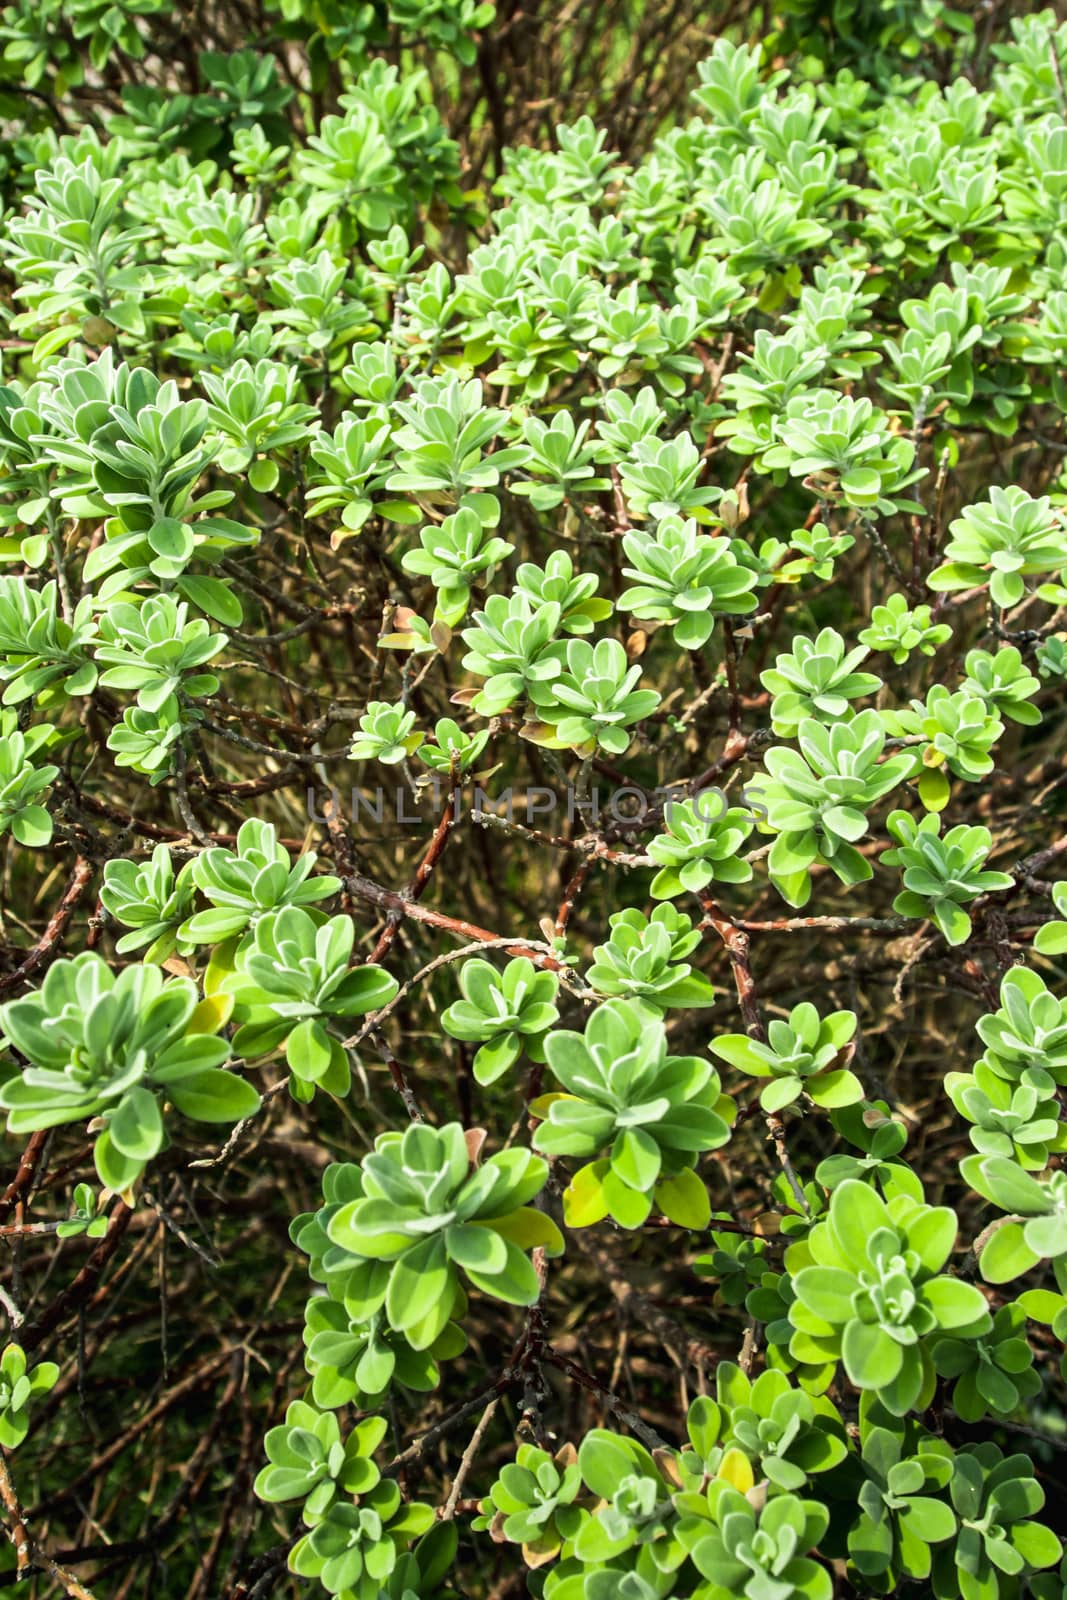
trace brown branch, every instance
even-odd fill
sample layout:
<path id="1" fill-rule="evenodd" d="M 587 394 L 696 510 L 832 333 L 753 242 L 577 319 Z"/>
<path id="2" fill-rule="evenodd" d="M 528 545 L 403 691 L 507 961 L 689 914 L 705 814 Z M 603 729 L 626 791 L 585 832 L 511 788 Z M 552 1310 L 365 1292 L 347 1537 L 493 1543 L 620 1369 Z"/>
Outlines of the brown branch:
<path id="1" fill-rule="evenodd" d="M 368 903 L 397 912 L 400 917 L 406 917 L 446 931 L 466 941 L 497 944 L 511 955 L 525 955 L 539 966 L 556 971 L 565 971 L 563 962 L 519 938 L 510 943 L 495 932 L 459 918 L 453 917 L 424 906 L 407 895 L 388 889 L 361 875 L 354 875 L 345 881 L 352 893 Z"/>
<path id="2" fill-rule="evenodd" d="M 16 989 L 56 952 L 63 936 L 94 875 L 93 864 L 79 855 L 64 893 L 40 939 L 12 972 L 0 975 L 0 998 Z"/>
<path id="3" fill-rule="evenodd" d="M 627 1405 L 605 1385 L 577 1363 L 549 1346 L 545 1346 L 544 1358 L 588 1391 L 598 1396 L 610 1412 L 626 1426 L 651 1450 L 669 1448 L 666 1441 L 631 1408 Z"/>
<path id="4" fill-rule="evenodd" d="M 448 1521 L 454 1518 L 465 1481 L 473 1466 L 479 1449 L 501 1400 L 498 1395 L 494 1395 L 488 1402 L 464 1452 L 443 1508 L 441 1512 L 441 1521 Z"/>
<path id="5" fill-rule="evenodd" d="M 411 904 L 417 904 L 429 883 L 433 873 L 443 854 L 459 815 L 461 790 L 458 781 L 458 759 L 452 755 L 452 787 L 427 848 L 417 867 L 403 898 Z M 394 905 L 390 910 L 386 923 L 368 959 L 370 963 L 378 963 L 391 947 L 406 910 Z"/>
<path id="6" fill-rule="evenodd" d="M 751 966 L 748 933 L 724 915 L 713 900 L 704 898 L 705 925 L 713 928 L 723 942 L 731 964 L 738 1001 L 747 1034 L 754 1040 L 765 1042 L 766 1033 L 760 1012 Z M 791 1161 L 786 1145 L 784 1124 L 778 1113 L 766 1113 L 766 1123 L 780 1164 L 799 1207 L 806 1215 L 810 1210 L 809 1204 Z"/>
<path id="7" fill-rule="evenodd" d="M 51 1133 L 51 1129 L 40 1129 L 31 1135 L 23 1151 L 14 1177 L 0 1199 L 0 1219 L 5 1221 L 14 1207 L 23 1200 L 34 1185 L 38 1169 Z"/>
<path id="8" fill-rule="evenodd" d="M 33 1552 L 23 1515 L 8 1469 L 5 1452 L 0 1451 L 0 1497 L 7 1512 L 11 1541 L 15 1548 L 16 1562 L 16 1577 L 21 1580 L 32 1564 Z"/>
<path id="9" fill-rule="evenodd" d="M 72 1574 L 68 1572 L 33 1539 L 28 1532 L 4 1454 L 0 1451 L 0 1497 L 6 1513 L 16 1554 L 16 1573 L 19 1580 L 35 1569 L 47 1572 L 71 1600 L 96 1600 L 91 1592 Z"/>
<path id="10" fill-rule="evenodd" d="M 27 1351 L 33 1350 L 56 1328 L 66 1315 L 78 1309 L 91 1295 L 108 1264 L 114 1255 L 129 1225 L 133 1212 L 130 1206 L 119 1199 L 111 1213 L 107 1233 L 71 1283 L 58 1294 L 36 1322 L 22 1330 L 19 1341 Z"/>

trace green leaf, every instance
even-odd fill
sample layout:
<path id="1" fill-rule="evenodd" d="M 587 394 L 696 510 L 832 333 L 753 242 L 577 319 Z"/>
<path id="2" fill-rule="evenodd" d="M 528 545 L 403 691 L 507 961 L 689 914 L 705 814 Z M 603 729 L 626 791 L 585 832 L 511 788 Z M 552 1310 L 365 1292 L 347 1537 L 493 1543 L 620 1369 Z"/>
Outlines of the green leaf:
<path id="1" fill-rule="evenodd" d="M 823 1320 L 834 1326 L 850 1322 L 854 1314 L 853 1305 L 859 1286 L 857 1278 L 850 1272 L 832 1267 L 813 1266 L 802 1268 L 793 1281 L 798 1300 Z"/>
<path id="2" fill-rule="evenodd" d="M 286 1058 L 293 1074 L 311 1083 L 320 1082 L 328 1072 L 333 1058 L 332 1042 L 324 1027 L 316 1019 L 308 1019 L 301 1023 L 290 1033 L 286 1042 Z"/>
<path id="3" fill-rule="evenodd" d="M 624 1183 L 610 1167 L 602 1179 L 602 1191 L 610 1214 L 620 1227 L 630 1229 L 641 1227 L 650 1215 L 652 1202 L 650 1194 L 634 1190 Z"/>
<path id="4" fill-rule="evenodd" d="M 504 1239 L 496 1232 L 485 1226 L 472 1225 L 450 1227 L 444 1237 L 450 1259 L 469 1273 L 473 1271 L 491 1275 L 503 1271 L 507 1264 L 507 1249 Z"/>
<path id="5" fill-rule="evenodd" d="M 1025 1244 L 1022 1224 L 1008 1221 L 995 1230 L 982 1249 L 979 1260 L 981 1275 L 986 1282 L 996 1284 L 1012 1281 L 1036 1265 L 1041 1258 Z"/>
<path id="6" fill-rule="evenodd" d="M 757 1054 L 752 1040 L 746 1034 L 728 1034 L 712 1040 L 709 1045 L 711 1052 L 740 1070 L 765 1076 L 768 1067 Z"/>
<path id="7" fill-rule="evenodd" d="M 761 1106 L 766 1113 L 773 1114 L 779 1112 L 795 1102 L 799 1097 L 804 1087 L 802 1080 L 797 1076 L 792 1074 L 772 1079 L 762 1090 L 759 1097 Z"/>
<path id="8" fill-rule="evenodd" d="M 41 848 L 49 843 L 53 833 L 53 820 L 44 806 L 28 805 L 15 814 L 11 822 L 11 832 L 18 843 L 28 848 Z"/>
<path id="9" fill-rule="evenodd" d="M 192 574 L 184 574 L 178 583 L 178 590 L 207 616 L 227 627 L 240 627 L 244 619 L 243 608 L 239 599 L 229 586 L 221 580 Z"/>
<path id="10" fill-rule="evenodd" d="M 956 1529 L 956 1518 L 950 1506 L 944 1502 L 927 1496 L 914 1496 L 908 1500 L 906 1505 L 899 1514 L 902 1522 L 908 1533 L 928 1544 L 935 1544 L 951 1538 Z"/>
<path id="11" fill-rule="evenodd" d="M 164 1137 L 163 1122 L 156 1095 L 143 1087 L 135 1086 L 126 1091 L 107 1124 L 110 1139 L 118 1153 L 132 1161 L 143 1163 L 153 1158 L 162 1146 Z"/>
<path id="12" fill-rule="evenodd" d="M 1067 953 L 1067 922 L 1055 921 L 1046 924 L 1038 929 L 1034 937 L 1033 948 L 1041 954 L 1056 956 Z"/>
<path id="13" fill-rule="evenodd" d="M 831 1226 L 843 1253 L 844 1260 L 851 1264 L 866 1261 L 868 1243 L 873 1234 L 889 1225 L 889 1215 L 885 1204 L 872 1188 L 858 1181 L 847 1180 L 835 1189 L 831 1213 Z"/>
<path id="14" fill-rule="evenodd" d="M 612 1170 L 631 1188 L 646 1192 L 653 1187 L 659 1175 L 662 1163 L 660 1150 L 652 1136 L 642 1129 L 624 1129 L 616 1138 L 611 1155 Z"/>
<path id="15" fill-rule="evenodd" d="M 254 1115 L 261 1103 L 259 1094 L 248 1081 L 231 1072 L 211 1068 L 188 1074 L 167 1086 L 167 1096 L 182 1114 L 196 1121 L 228 1123 L 239 1121 Z"/>
<path id="16" fill-rule="evenodd" d="M 983 1188 L 1001 1209 L 1027 1216 L 1040 1216 L 1050 1209 L 1047 1194 L 1041 1185 L 1029 1174 L 1023 1171 L 1011 1160 L 1000 1157 L 992 1157 L 982 1162 L 980 1170 Z"/>
<path id="17" fill-rule="evenodd" d="M 94 1148 L 94 1161 L 101 1183 L 107 1188 L 117 1193 L 125 1193 L 138 1181 L 144 1170 L 145 1163 L 126 1156 L 116 1149 L 106 1129 L 98 1135 Z"/>
<path id="18" fill-rule="evenodd" d="M 847 1068 L 816 1075 L 806 1081 L 805 1087 L 814 1103 L 823 1109 L 833 1109 L 854 1104 L 863 1099 L 864 1093 L 862 1084 L 857 1076 Z"/>
<path id="19" fill-rule="evenodd" d="M 637 1444 L 602 1429 L 593 1429 L 586 1434 L 579 1448 L 579 1465 L 582 1478 L 590 1491 L 600 1499 L 611 1501 L 620 1483 L 637 1472 L 653 1473 L 652 1458 Z"/>
<path id="20" fill-rule="evenodd" d="M 903 1362 L 901 1348 L 892 1337 L 876 1324 L 865 1324 L 854 1318 L 846 1326 L 842 1342 L 842 1359 L 850 1381 L 860 1389 L 877 1389 L 892 1382 L 899 1372 Z"/>
<path id="21" fill-rule="evenodd" d="M 500 1270 L 484 1271 L 479 1269 L 465 1268 L 468 1277 L 475 1286 L 494 1298 L 519 1306 L 535 1305 L 540 1293 L 540 1283 L 531 1262 L 524 1252 L 508 1240 L 504 1240 L 506 1251 L 506 1262 Z"/>
<path id="22" fill-rule="evenodd" d="M 392 1268 L 386 1299 L 386 1312 L 391 1326 L 401 1332 L 412 1328 L 429 1316 L 438 1308 L 450 1290 L 450 1274 L 443 1236 L 434 1236 L 426 1239 L 405 1252 Z"/>
<path id="23" fill-rule="evenodd" d="M 973 1323 L 983 1317 L 987 1310 L 987 1304 L 985 1298 L 976 1286 L 948 1277 L 938 1277 L 925 1284 L 921 1291 L 921 1297 L 937 1317 L 938 1326 L 945 1329 L 961 1328 Z"/>
<path id="24" fill-rule="evenodd" d="M 474 1058 L 473 1071 L 476 1081 L 484 1086 L 489 1086 L 505 1074 L 514 1064 L 521 1052 L 521 1045 L 518 1036 L 513 1032 L 504 1032 L 496 1038 L 481 1045 Z"/>

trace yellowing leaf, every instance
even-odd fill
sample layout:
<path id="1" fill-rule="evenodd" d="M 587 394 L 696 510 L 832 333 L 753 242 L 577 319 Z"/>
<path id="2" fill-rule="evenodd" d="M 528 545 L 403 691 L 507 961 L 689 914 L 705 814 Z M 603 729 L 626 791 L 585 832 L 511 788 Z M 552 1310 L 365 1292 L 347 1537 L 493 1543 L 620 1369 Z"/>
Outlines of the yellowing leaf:
<path id="1" fill-rule="evenodd" d="M 531 1115 L 541 1120 L 547 1117 L 551 1106 L 555 1101 L 571 1100 L 576 1099 L 576 1096 L 562 1092 L 549 1092 L 538 1097 L 528 1105 L 528 1109 Z"/>
<path id="2" fill-rule="evenodd" d="M 231 976 L 234 970 L 234 957 L 238 941 L 234 938 L 216 946 L 213 950 L 204 975 L 204 991 L 206 996 L 212 996 L 219 993 L 225 980 Z"/>
<path id="3" fill-rule="evenodd" d="M 748 1458 L 740 1449 L 730 1448 L 724 1454 L 715 1478 L 724 1480 L 741 1493 L 746 1494 L 754 1485 L 755 1481 L 752 1466 Z"/>
<path id="4" fill-rule="evenodd" d="M 229 1021 L 234 1007 L 233 997 L 228 994 L 217 992 L 205 997 L 194 1009 L 186 1031 L 192 1034 L 214 1034 Z"/>
<path id="5" fill-rule="evenodd" d="M 581 1168 L 563 1194 L 564 1218 L 567 1226 L 577 1228 L 590 1226 L 602 1220 L 608 1213 L 609 1207 L 603 1192 L 602 1180 L 609 1164 L 605 1161 L 598 1161 Z"/>
<path id="6" fill-rule="evenodd" d="M 654 1189 L 654 1198 L 661 1211 L 673 1222 L 685 1228 L 699 1230 L 707 1227 L 711 1217 L 710 1201 L 705 1186 L 693 1170 L 685 1169 L 676 1176 L 661 1180 Z"/>
<path id="7" fill-rule="evenodd" d="M 715 1112 L 731 1127 L 737 1115 L 738 1108 L 736 1102 L 728 1095 L 724 1094 L 719 1097 L 714 1107 Z"/>
<path id="8" fill-rule="evenodd" d="M 567 742 L 557 737 L 554 725 L 538 721 L 528 721 L 521 726 L 520 731 L 522 737 L 542 747 L 552 749 L 563 749 L 568 747 Z"/>
<path id="9" fill-rule="evenodd" d="M 531 1206 L 521 1208 L 506 1217 L 495 1219 L 485 1219 L 485 1225 L 524 1251 L 542 1246 L 550 1257 L 561 1255 L 564 1249 L 563 1237 L 556 1223 L 545 1213 Z"/>
<path id="10" fill-rule="evenodd" d="M 920 777 L 918 787 L 919 796 L 924 806 L 928 811 L 939 812 L 945 808 L 950 797 L 951 787 L 948 777 L 943 770 L 927 767 Z"/>
<path id="11" fill-rule="evenodd" d="M 545 1534 L 535 1543 L 524 1543 L 521 1547 L 523 1558 L 530 1569 L 537 1569 L 555 1558 L 562 1547 L 562 1540 L 554 1530 Z"/>

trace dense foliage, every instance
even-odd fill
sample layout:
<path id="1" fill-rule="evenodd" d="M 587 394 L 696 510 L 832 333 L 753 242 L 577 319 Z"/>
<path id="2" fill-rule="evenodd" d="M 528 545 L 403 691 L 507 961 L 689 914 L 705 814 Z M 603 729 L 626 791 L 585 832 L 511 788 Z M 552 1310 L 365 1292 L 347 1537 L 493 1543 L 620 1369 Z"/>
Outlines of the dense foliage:
<path id="1" fill-rule="evenodd" d="M 0 11 L 2 374 L 0 389 L 0 1104 L 6 1116 L 0 1392 L 1 1587 L 19 1595 L 207 1600 L 324 1593 L 346 1600 L 834 1600 L 904 1591 L 941 1600 L 1065 1600 L 1067 1482 L 1067 879 L 1067 26 L 1052 11 L 907 0 L 495 6 L 491 0 L 279 0 L 191 10 L 164 0 L 13 0 Z"/>

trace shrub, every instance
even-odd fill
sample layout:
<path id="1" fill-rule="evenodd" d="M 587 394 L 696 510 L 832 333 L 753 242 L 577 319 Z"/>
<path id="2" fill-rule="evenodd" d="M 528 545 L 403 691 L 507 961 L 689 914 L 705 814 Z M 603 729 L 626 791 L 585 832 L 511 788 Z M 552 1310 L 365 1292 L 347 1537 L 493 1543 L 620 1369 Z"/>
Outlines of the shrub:
<path id="1" fill-rule="evenodd" d="M 911 0 L 764 6 L 273 0 L 253 9 L 160 0 L 11 0 L 0 12 L 3 370 L 0 392 L 0 1103 L 4 1116 L 0 1507 L 11 1541 L 0 1571 L 19 1594 L 245 1600 L 309 1592 L 359 1600 L 859 1600 L 897 1590 L 942 1600 L 1064 1600 L 1067 1569 L 1060 1539 L 1067 1325 L 1067 912 L 1063 681 L 1067 674 L 1067 26 L 1053 11 Z"/>

